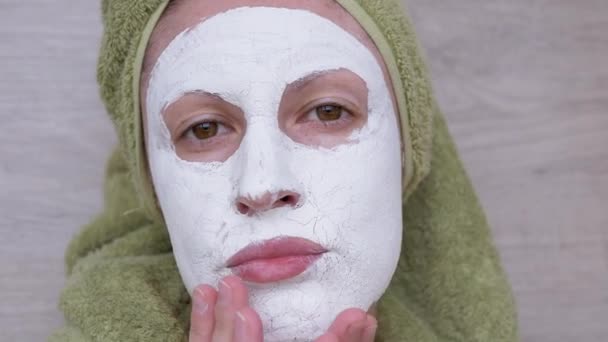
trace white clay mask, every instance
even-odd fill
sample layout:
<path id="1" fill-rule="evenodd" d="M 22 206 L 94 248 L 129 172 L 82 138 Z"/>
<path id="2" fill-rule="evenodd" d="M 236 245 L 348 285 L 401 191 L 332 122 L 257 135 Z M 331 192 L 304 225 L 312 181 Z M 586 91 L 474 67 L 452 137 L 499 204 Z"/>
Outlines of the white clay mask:
<path id="1" fill-rule="evenodd" d="M 390 282 L 399 258 L 402 234 L 400 139 L 397 118 L 381 67 L 371 52 L 353 36 L 329 20 L 304 10 L 260 7 L 242 7 L 213 16 L 177 36 L 162 53 L 152 71 L 146 100 L 147 116 L 147 153 L 155 190 L 169 231 L 176 260 L 185 285 L 190 292 L 198 285 L 204 283 L 216 286 L 221 278 L 234 272 L 226 264 L 230 257 L 250 244 L 283 237 L 305 239 L 321 246 L 326 250 L 302 272 L 291 278 L 267 283 L 247 282 L 251 304 L 263 321 L 265 341 L 310 341 L 324 333 L 341 311 L 354 307 L 366 310 L 381 297 Z M 368 91 L 367 122 L 343 143 L 330 149 L 295 142 L 280 128 L 277 114 L 286 86 L 313 74 L 342 69 L 354 73 L 364 81 Z M 246 131 L 237 150 L 222 162 L 196 162 L 183 160 L 177 154 L 162 112 L 182 96 L 194 92 L 204 92 L 216 95 L 240 109 L 246 122 Z M 276 197 L 283 191 L 298 195 L 297 205 L 282 206 L 251 215 L 242 214 L 235 205 L 238 198 L 257 198 L 269 194 Z"/>

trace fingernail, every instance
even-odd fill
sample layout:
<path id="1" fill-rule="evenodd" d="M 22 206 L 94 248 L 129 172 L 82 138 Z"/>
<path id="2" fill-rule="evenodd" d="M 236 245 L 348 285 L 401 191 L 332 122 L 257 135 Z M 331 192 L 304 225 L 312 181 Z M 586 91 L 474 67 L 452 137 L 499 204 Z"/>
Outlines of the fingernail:
<path id="1" fill-rule="evenodd" d="M 204 292 L 199 289 L 195 289 L 195 291 L 193 297 L 193 309 L 197 311 L 198 313 L 203 314 L 205 313 L 208 307 L 208 303 L 206 301 L 206 297 L 204 293 Z"/>
<path id="2" fill-rule="evenodd" d="M 246 319 L 245 317 L 241 312 L 237 311 L 236 314 L 237 318 L 235 321 L 235 340 L 238 341 L 245 341 L 246 339 Z"/>
<path id="3" fill-rule="evenodd" d="M 226 306 L 231 304 L 232 300 L 232 288 L 223 280 L 220 281 L 219 291 L 219 295 L 218 304 L 224 305 Z"/>

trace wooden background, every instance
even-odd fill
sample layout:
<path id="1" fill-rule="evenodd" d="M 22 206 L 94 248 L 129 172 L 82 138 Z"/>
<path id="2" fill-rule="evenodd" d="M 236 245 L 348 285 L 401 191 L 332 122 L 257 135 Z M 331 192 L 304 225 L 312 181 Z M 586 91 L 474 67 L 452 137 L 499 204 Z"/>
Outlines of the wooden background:
<path id="1" fill-rule="evenodd" d="M 522 340 L 533 342 L 573 341 L 608 342 L 608 0 L 408 0 L 407 2 L 429 60 L 438 98 L 494 229 L 495 238 L 518 300 Z M 100 207 L 103 164 L 116 138 L 98 98 L 94 70 L 101 29 L 98 1 L 0 0 L 0 341 L 43 341 L 52 329 L 63 323 L 55 304 L 64 281 L 62 256 L 68 240 Z"/>

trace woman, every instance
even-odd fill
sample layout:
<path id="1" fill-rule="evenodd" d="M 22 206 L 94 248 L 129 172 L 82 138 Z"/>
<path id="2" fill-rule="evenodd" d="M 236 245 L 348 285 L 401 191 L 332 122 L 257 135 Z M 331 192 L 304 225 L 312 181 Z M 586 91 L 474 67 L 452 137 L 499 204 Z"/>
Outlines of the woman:
<path id="1" fill-rule="evenodd" d="M 409 25 L 394 1 L 193 1 L 125 1 L 104 1 L 105 32 L 98 71 L 102 94 L 121 138 L 121 149 L 110 162 L 106 192 L 106 211 L 73 241 L 67 256 L 71 276 L 61 301 L 69 325 L 56 335 L 56 339 L 129 340 L 181 340 L 188 335 L 192 341 L 370 341 L 374 339 L 388 341 L 512 341 L 516 339 L 513 302 L 488 234 L 487 225 L 436 106 Z"/>

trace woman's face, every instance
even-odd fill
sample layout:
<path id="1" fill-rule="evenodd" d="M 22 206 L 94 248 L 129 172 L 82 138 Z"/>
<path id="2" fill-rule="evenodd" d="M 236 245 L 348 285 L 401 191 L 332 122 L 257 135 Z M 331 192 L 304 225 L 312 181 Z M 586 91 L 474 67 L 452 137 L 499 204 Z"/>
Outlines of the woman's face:
<path id="1" fill-rule="evenodd" d="M 296 336 L 311 336 L 325 330 L 340 311 L 350 307 L 366 309 L 384 293 L 395 269 L 400 252 L 401 236 L 401 156 L 398 124 L 391 92 L 380 56 L 356 22 L 335 3 L 326 1 L 212 1 L 184 1 L 172 9 L 158 25 L 146 57 L 151 69 L 143 75 L 142 99 L 147 156 L 155 190 L 169 231 L 177 264 L 188 291 L 201 283 L 215 284 L 224 276 L 235 273 L 249 283 L 252 307 L 261 315 L 269 342 Z"/>

